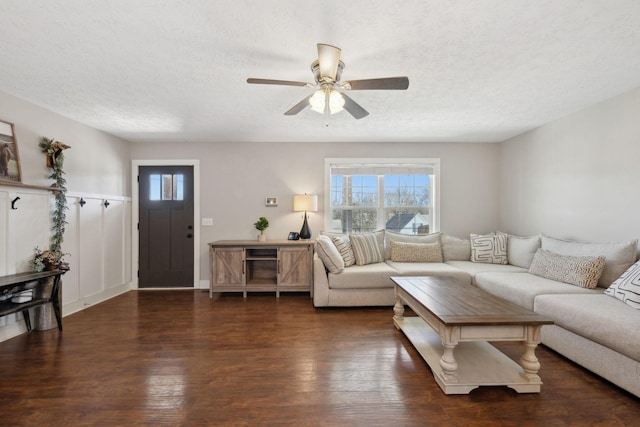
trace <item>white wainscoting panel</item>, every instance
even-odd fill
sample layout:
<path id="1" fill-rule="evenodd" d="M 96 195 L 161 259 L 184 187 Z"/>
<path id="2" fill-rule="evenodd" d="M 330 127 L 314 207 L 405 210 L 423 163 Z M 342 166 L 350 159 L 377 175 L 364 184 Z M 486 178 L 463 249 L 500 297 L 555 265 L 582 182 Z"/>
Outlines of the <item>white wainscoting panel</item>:
<path id="1" fill-rule="evenodd" d="M 71 269 L 62 277 L 62 312 L 65 316 L 129 290 L 132 278 L 131 249 L 132 235 L 131 216 L 131 199 L 127 197 L 103 195 L 68 194 L 67 224 L 62 249 Z M 30 270 L 35 246 L 47 249 L 50 243 L 50 212 L 54 205 L 54 199 L 50 191 L 8 187 L 0 187 L 0 276 Z M 0 342 L 26 331 L 21 313 L 0 318 Z M 11 201 L 16 197 L 20 197 L 16 210 L 11 210 Z M 104 206 L 104 200 L 109 200 L 109 207 Z M 87 203 L 80 205 L 81 197 Z"/>

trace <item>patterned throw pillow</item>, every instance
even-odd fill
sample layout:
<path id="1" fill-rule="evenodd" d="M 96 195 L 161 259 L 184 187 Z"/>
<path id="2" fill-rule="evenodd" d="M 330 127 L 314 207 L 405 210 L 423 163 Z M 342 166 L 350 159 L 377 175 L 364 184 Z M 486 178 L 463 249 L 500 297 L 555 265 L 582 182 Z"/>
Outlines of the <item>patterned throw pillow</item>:
<path id="1" fill-rule="evenodd" d="M 374 233 L 365 233 L 361 234 L 351 234 L 349 237 L 355 258 L 356 265 L 365 265 L 374 263 L 383 262 L 383 258 L 381 254 L 376 236 Z"/>
<path id="2" fill-rule="evenodd" d="M 497 264 L 508 264 L 507 251 L 508 234 L 498 232 L 498 233 L 487 235 L 470 234 L 471 250 L 471 262 Z"/>
<path id="3" fill-rule="evenodd" d="M 557 254 L 573 256 L 605 256 L 605 267 L 597 285 L 606 289 L 609 286 L 636 261 L 638 242 L 636 239 L 626 241 L 602 243 L 594 242 L 585 242 L 564 240 L 555 238 L 542 234 L 541 237 L 541 248 Z"/>
<path id="4" fill-rule="evenodd" d="M 630 267 L 606 289 L 604 293 L 621 300 L 630 306 L 636 309 L 640 309 L 640 261 L 638 261 Z"/>
<path id="5" fill-rule="evenodd" d="M 316 240 L 316 252 L 323 263 L 328 272 L 337 274 L 343 271 L 345 265 L 342 257 L 337 248 L 329 237 L 324 235 L 319 235 Z"/>
<path id="6" fill-rule="evenodd" d="M 338 250 L 344 261 L 344 266 L 347 267 L 351 266 L 355 264 L 355 258 L 348 235 L 342 235 L 340 236 L 334 236 L 330 238 Z"/>
<path id="7" fill-rule="evenodd" d="M 432 262 L 439 263 L 443 262 L 441 246 L 439 243 L 408 243 L 392 241 L 390 242 L 391 250 L 391 260 L 395 262 Z"/>
<path id="8" fill-rule="evenodd" d="M 591 289 L 595 288 L 604 268 L 605 257 L 601 256 L 596 257 L 586 256 L 573 256 L 561 255 L 550 252 L 543 249 L 539 249 L 536 253 L 529 269 L 529 273 L 554 280 Z"/>
<path id="9" fill-rule="evenodd" d="M 384 235 L 384 244 L 382 249 L 382 254 L 385 260 L 391 259 L 391 242 L 416 243 L 425 244 L 440 243 L 441 233 L 438 232 L 430 234 L 416 235 L 411 235 L 392 232 L 385 230 Z"/>

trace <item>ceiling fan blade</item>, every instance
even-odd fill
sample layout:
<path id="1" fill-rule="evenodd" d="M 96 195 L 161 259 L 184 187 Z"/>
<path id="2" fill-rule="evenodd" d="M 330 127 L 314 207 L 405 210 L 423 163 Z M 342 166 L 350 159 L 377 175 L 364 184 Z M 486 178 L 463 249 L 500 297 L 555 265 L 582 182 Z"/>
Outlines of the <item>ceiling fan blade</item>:
<path id="1" fill-rule="evenodd" d="M 341 95 L 345 101 L 343 108 L 349 112 L 355 119 L 362 119 L 370 114 L 362 107 L 352 99 L 342 92 L 341 91 Z"/>
<path id="2" fill-rule="evenodd" d="M 303 87 L 308 86 L 314 86 L 309 83 L 293 81 L 281 80 L 266 79 L 252 78 L 248 78 L 246 83 L 255 84 L 280 85 L 293 86 L 299 86 Z"/>
<path id="3" fill-rule="evenodd" d="M 348 87 L 349 84 L 351 90 L 406 90 L 409 85 L 409 81 L 408 77 L 390 77 L 388 78 L 383 78 L 359 80 L 355 80 L 344 82 L 343 85 Z"/>
<path id="4" fill-rule="evenodd" d="M 327 44 L 317 44 L 319 66 L 320 68 L 320 77 L 327 77 L 331 80 L 335 82 L 338 69 L 338 66 L 340 61 L 341 49 Z"/>
<path id="5" fill-rule="evenodd" d="M 309 100 L 313 94 L 308 96 L 301 101 L 290 109 L 283 114 L 285 115 L 296 115 L 309 105 Z"/>

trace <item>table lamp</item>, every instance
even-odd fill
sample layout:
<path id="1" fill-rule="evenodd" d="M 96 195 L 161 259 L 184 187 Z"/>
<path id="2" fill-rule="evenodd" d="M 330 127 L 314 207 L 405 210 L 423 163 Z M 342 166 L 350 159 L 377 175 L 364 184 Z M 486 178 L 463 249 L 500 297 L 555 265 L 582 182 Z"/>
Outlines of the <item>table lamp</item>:
<path id="1" fill-rule="evenodd" d="M 318 210 L 317 205 L 318 199 L 317 195 L 311 195 L 304 193 L 306 194 L 298 194 L 294 195 L 293 204 L 293 208 L 294 212 L 304 212 L 304 221 L 302 227 L 300 231 L 300 239 L 310 239 L 312 234 L 308 224 L 307 217 L 307 212 L 314 212 Z"/>

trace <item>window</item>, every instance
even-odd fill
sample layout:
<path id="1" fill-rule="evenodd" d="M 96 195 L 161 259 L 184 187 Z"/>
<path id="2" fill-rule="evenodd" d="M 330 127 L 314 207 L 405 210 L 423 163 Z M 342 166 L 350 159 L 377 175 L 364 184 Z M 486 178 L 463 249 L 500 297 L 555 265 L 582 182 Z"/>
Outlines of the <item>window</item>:
<path id="1" fill-rule="evenodd" d="M 325 229 L 337 232 L 365 232 L 383 229 L 404 234 L 424 234 L 437 231 L 439 227 L 438 184 L 439 176 L 439 159 L 325 159 L 326 188 L 325 205 L 327 209 Z"/>
<path id="2" fill-rule="evenodd" d="M 151 174 L 149 177 L 150 182 L 149 191 L 149 200 L 153 201 L 166 200 L 184 200 L 184 174 Z"/>

